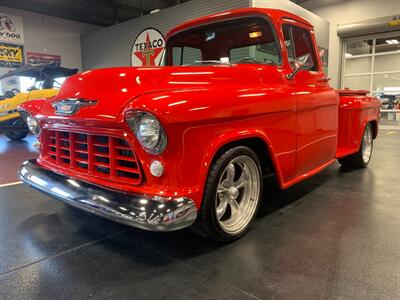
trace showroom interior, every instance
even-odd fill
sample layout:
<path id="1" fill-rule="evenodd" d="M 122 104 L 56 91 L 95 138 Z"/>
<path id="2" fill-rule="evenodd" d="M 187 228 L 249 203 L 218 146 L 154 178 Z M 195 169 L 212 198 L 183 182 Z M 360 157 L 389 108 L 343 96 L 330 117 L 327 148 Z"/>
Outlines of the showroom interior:
<path id="1" fill-rule="evenodd" d="M 155 299 L 168 297 L 182 299 L 400 299 L 400 0 L 0 0 L 0 299 L 67 299 L 76 298 Z M 296 52 L 307 39 L 310 53 L 300 57 Z M 239 43 L 226 55 L 212 57 Z M 302 30 L 301 38 L 296 40 L 296 28 Z M 258 39 L 264 39 L 264 44 L 251 44 Z"/>

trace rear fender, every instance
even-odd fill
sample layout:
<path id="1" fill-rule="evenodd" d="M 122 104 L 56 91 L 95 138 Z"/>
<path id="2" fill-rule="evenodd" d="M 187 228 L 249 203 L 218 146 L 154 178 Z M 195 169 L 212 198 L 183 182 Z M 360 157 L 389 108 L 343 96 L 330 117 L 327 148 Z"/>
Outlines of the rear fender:
<path id="1" fill-rule="evenodd" d="M 376 138 L 378 131 L 379 109 L 380 103 L 378 98 L 366 96 L 360 96 L 346 95 L 340 97 L 339 126 L 338 151 L 335 157 L 340 158 L 349 155 L 358 151 L 360 147 L 363 134 L 368 123 L 372 123 L 374 127 L 374 138 Z"/>

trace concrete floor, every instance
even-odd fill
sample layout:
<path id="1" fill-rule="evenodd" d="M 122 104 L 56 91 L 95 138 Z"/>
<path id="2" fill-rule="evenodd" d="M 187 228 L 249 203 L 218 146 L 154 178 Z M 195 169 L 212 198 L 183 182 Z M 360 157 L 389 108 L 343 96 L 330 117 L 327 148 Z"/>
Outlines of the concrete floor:
<path id="1" fill-rule="evenodd" d="M 374 154 L 369 169 L 346 171 L 335 164 L 315 177 L 288 190 L 279 192 L 266 191 L 263 210 L 253 229 L 241 240 L 225 246 L 212 243 L 187 230 L 171 233 L 154 233 L 133 229 L 87 214 L 44 196 L 22 185 L 16 185 L 0 188 L 0 299 L 49 299 L 111 298 L 156 299 L 160 298 L 185 299 L 400 299 L 400 131 L 394 132 L 382 132 L 375 145 Z M 4 159 L 1 155 L 2 169 L 3 173 Z"/>
<path id="2" fill-rule="evenodd" d="M 28 135 L 25 139 L 18 141 L 11 141 L 6 137 L 0 133 L 0 185 L 8 183 L 17 181 L 18 180 L 16 172 L 22 162 L 28 159 L 36 158 L 38 154 L 33 146 L 36 141 L 36 137 L 32 135 Z"/>

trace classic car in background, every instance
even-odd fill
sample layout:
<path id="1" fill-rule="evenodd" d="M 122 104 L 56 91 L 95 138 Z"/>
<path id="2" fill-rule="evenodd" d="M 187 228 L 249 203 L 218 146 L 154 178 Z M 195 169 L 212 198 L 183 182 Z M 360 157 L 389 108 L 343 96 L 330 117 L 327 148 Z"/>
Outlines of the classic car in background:
<path id="1" fill-rule="evenodd" d="M 7 137 L 12 140 L 19 140 L 25 138 L 29 131 L 28 127 L 21 117 L 17 109 L 18 106 L 27 101 L 35 99 L 48 99 L 56 95 L 61 85 L 58 81 L 59 79 L 67 77 L 77 73 L 79 69 L 71 69 L 49 64 L 36 66 L 26 65 L 16 70 L 11 71 L 0 76 L 0 80 L 7 80 L 15 76 L 20 77 L 26 77 L 31 79 L 33 85 L 25 92 L 21 92 L 18 88 L 13 88 L 4 92 L 0 97 L 0 132 L 4 132 Z"/>
<path id="2" fill-rule="evenodd" d="M 21 112 L 40 141 L 40 158 L 23 163 L 19 172 L 21 180 L 40 191 L 81 209 L 128 225 L 155 231 L 169 231 L 191 226 L 197 233 L 218 241 L 229 242 L 241 237 L 249 230 L 262 200 L 264 177 L 275 176 L 281 188 L 285 189 L 321 171 L 337 160 L 346 167 L 365 168 L 371 159 L 374 138 L 378 135 L 379 100 L 369 96 L 363 91 L 338 91 L 330 87 L 319 55 L 312 24 L 297 16 L 280 10 L 254 8 L 231 11 L 195 20 L 175 28 L 167 35 L 165 67 L 127 67 L 92 70 L 68 78 L 55 99 L 30 101 L 22 105 Z"/>

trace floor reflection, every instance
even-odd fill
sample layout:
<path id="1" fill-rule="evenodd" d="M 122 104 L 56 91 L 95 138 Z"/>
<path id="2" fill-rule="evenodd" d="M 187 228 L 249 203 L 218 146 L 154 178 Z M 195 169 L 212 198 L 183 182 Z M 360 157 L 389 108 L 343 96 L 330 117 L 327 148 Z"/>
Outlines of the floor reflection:
<path id="1" fill-rule="evenodd" d="M 34 144 L 37 140 L 35 136 L 29 135 L 24 139 L 20 141 L 10 141 L 7 137 L 2 134 L 0 137 L 0 184 L 4 184 L 14 182 L 18 180 L 16 173 L 18 169 L 22 162 L 29 159 L 36 158 L 38 155 L 34 147 Z"/>

